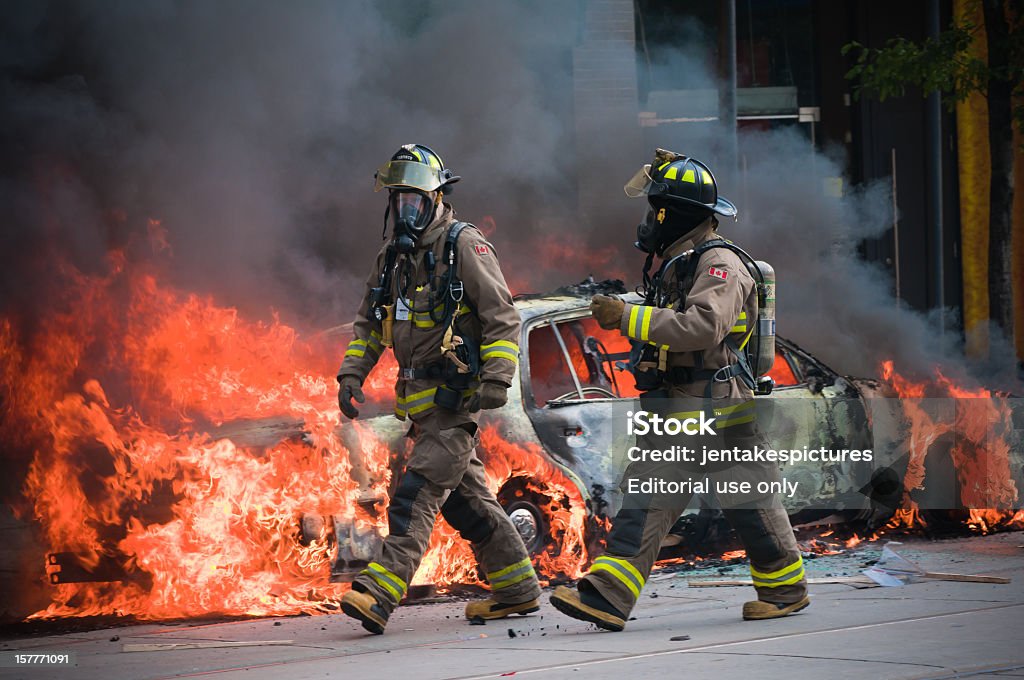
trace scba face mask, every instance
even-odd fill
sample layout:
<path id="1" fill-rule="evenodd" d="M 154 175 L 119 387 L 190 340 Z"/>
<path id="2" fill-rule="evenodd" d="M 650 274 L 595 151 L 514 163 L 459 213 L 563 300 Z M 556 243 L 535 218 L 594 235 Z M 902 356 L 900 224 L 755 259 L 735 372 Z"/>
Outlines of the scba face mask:
<path id="1" fill-rule="evenodd" d="M 428 194 L 418 191 L 394 191 L 390 192 L 388 209 L 392 222 L 392 233 L 396 249 L 402 254 L 410 254 L 415 250 L 417 242 L 425 229 L 431 222 L 434 214 L 435 202 Z"/>
<path id="2" fill-rule="evenodd" d="M 637 238 L 635 243 L 635 247 L 645 253 L 651 253 L 655 251 L 659 245 L 661 228 L 660 230 L 660 224 L 657 220 L 659 214 L 652 208 L 648 208 L 647 212 L 644 219 L 637 227 Z M 663 222 L 665 212 L 662 208 L 660 212 Z"/>
<path id="3" fill-rule="evenodd" d="M 678 239 L 694 230 L 712 215 L 712 211 L 704 206 L 681 203 L 671 203 L 663 201 L 656 205 L 653 200 L 644 219 L 637 227 L 637 240 L 634 245 L 643 252 L 661 255 L 664 249 Z"/>

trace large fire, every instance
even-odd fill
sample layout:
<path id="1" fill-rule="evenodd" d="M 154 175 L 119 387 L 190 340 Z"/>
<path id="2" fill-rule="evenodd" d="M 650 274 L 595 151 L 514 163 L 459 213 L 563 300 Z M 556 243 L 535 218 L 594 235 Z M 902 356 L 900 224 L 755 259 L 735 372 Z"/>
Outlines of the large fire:
<path id="1" fill-rule="evenodd" d="M 52 585 L 52 603 L 33 617 L 59 617 L 113 614 L 160 619 L 212 614 L 276 615 L 329 610 L 348 586 L 329 581 L 335 543 L 328 525 L 311 541 L 298 540 L 299 518 L 314 515 L 386 532 L 386 513 L 381 512 L 391 480 L 394 451 L 361 422 L 340 422 L 333 375 L 341 352 L 339 339 L 323 333 L 303 335 L 274 316 L 269 322 L 253 322 L 212 299 L 162 286 L 155 274 L 116 251 L 109 255 L 106 275 L 88 277 L 67 264 L 54 264 L 54 278 L 65 288 L 64 305 L 29 323 L 15 316 L 0 318 L 0 377 L 3 385 L 0 435 L 11 450 L 31 451 L 24 487 L 23 516 L 39 523 L 48 549 L 38 559 Z M 910 429 L 905 502 L 888 527 L 919 527 L 927 520 L 909 494 L 923 485 L 928 447 L 951 429 L 957 433 L 952 451 L 968 526 L 979 533 L 1024 526 L 1018 492 L 1010 471 L 1009 433 L 1012 415 L 1006 401 L 985 390 L 964 390 L 941 375 L 927 384 L 907 381 L 887 362 L 882 377 L 899 394 Z M 534 445 L 510 441 L 494 426 L 483 428 L 481 453 L 493 491 L 514 477 L 529 480 L 526 490 L 545 500 L 549 546 L 536 565 L 545 577 L 580 577 L 589 562 L 585 505 L 577 489 Z M 441 520 L 414 583 L 481 583 L 470 547 Z M 364 463 L 380 500 L 375 508 L 364 507 L 341 432 L 347 427 L 359 432 Z M 389 352 L 366 383 L 367 396 L 381 408 L 390 404 L 395 362 Z M 937 421 L 919 404 L 926 395 L 957 398 L 956 420 Z M 155 252 L 167 250 L 161 227 L 154 221 L 149 228 Z M 862 540 L 854 535 L 845 545 L 850 549 Z"/>
<path id="2" fill-rule="evenodd" d="M 369 512 L 357 502 L 360 491 L 338 428 L 361 428 L 364 461 L 386 503 L 392 451 L 381 442 L 364 443 L 371 428 L 339 420 L 334 373 L 341 354 L 338 341 L 317 333 L 304 337 L 277 318 L 255 323 L 205 297 L 163 287 L 152 273 L 113 252 L 105 276 L 86 276 L 66 264 L 55 269 L 66 290 L 67 304 L 28 327 L 16 318 L 0 318 L 0 368 L 7 411 L 0 423 L 3 440 L 33 454 L 24 485 L 24 515 L 39 523 L 49 549 L 38 560 L 52 584 L 52 603 L 33 617 L 58 617 L 112 614 L 161 619 L 211 614 L 270 615 L 323 611 L 332 607 L 348 585 L 329 582 L 334 543 L 328 526 L 313 541 L 298 541 L 298 519 L 307 513 L 386 529 L 386 512 Z M 571 483 L 538 455 L 503 439 L 495 429 L 483 431 L 489 482 L 495 490 L 514 475 L 544 480 L 551 505 L 551 531 L 562 548 L 537 563 L 542 574 L 578 576 L 589 558 L 583 541 L 584 503 Z M 469 545 L 440 521 L 414 583 L 479 582 Z M 366 385 L 369 399 L 390 404 L 395 362 L 389 353 Z"/>
<path id="3" fill-rule="evenodd" d="M 951 455 L 960 491 L 959 504 L 967 511 L 966 524 L 971 530 L 982 533 L 1000 530 L 1024 528 L 1024 511 L 1014 509 L 1020 506 L 1019 491 L 1012 476 L 1009 437 L 1013 427 L 1013 415 L 1008 400 L 983 388 L 967 389 L 957 385 L 940 371 L 936 371 L 936 379 L 926 382 L 914 382 L 896 372 L 892 360 L 882 364 L 882 377 L 899 396 L 909 427 L 909 457 L 904 482 L 904 501 L 889 523 L 888 528 L 909 529 L 928 527 L 928 520 L 910 493 L 925 488 L 926 458 L 932 444 L 947 433 L 954 433 Z M 924 399 L 946 398 L 952 408 L 952 418 L 938 418 L 925 404 Z"/>

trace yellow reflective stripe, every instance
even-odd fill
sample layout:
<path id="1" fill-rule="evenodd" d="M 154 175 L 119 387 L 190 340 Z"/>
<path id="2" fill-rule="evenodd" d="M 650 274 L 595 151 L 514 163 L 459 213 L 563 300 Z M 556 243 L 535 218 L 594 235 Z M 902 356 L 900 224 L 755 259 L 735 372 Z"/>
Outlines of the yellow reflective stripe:
<path id="1" fill-rule="evenodd" d="M 802 567 L 803 565 L 802 557 L 798 557 L 796 561 L 780 569 L 773 572 L 761 572 L 757 570 L 751 565 L 750 570 L 753 577 L 765 580 L 772 580 L 777 579 Z"/>
<path id="2" fill-rule="evenodd" d="M 531 563 L 529 558 L 526 558 L 518 562 L 508 566 L 500 570 L 486 574 L 487 581 L 491 581 L 498 579 Z"/>
<path id="3" fill-rule="evenodd" d="M 738 317 L 738 320 L 745 320 L 747 319 L 747 315 L 745 311 L 741 311 Z"/>
<path id="4" fill-rule="evenodd" d="M 747 335 L 739 346 L 739 350 L 743 350 L 746 345 L 749 341 L 751 337 L 755 327 L 751 327 Z"/>
<path id="5" fill-rule="evenodd" d="M 673 161 L 666 161 L 666 162 L 659 166 L 658 165 L 658 170 L 660 170 L 662 169 L 671 163 Z"/>
<path id="6" fill-rule="evenodd" d="M 641 307 L 635 305 L 631 308 L 627 328 L 627 335 L 633 338 L 638 338 L 637 329 L 637 319 L 639 315 Z"/>
<path id="7" fill-rule="evenodd" d="M 491 343 L 481 345 L 481 360 L 485 361 L 491 358 L 504 358 L 518 364 L 519 354 L 519 348 L 517 344 L 513 342 L 505 340 L 498 340 Z"/>
<path id="8" fill-rule="evenodd" d="M 739 324 L 735 325 L 731 328 L 729 332 L 731 333 L 746 332 L 747 326 L 745 323 L 741 325 Z"/>
<path id="9" fill-rule="evenodd" d="M 802 580 L 805 576 L 805 571 L 801 568 L 796 574 L 783 580 L 771 581 L 763 581 L 756 578 L 753 579 L 753 585 L 768 588 L 775 588 L 794 584 Z"/>
<path id="10" fill-rule="evenodd" d="M 382 348 L 378 340 L 379 336 L 373 337 L 374 333 L 371 331 L 371 338 L 368 340 L 357 338 L 350 341 L 345 356 L 353 356 L 360 357 L 364 356 L 367 349 L 378 355 L 380 354 Z"/>
<path id="11" fill-rule="evenodd" d="M 675 166 L 668 169 L 665 173 L 664 178 L 667 179 L 676 179 L 678 174 L 678 166 Z"/>
<path id="12" fill-rule="evenodd" d="M 399 577 L 376 562 L 372 562 L 360 573 L 370 576 L 379 585 L 390 593 L 393 597 L 396 603 L 400 602 L 407 589 L 406 583 Z"/>
<path id="13" fill-rule="evenodd" d="M 433 399 L 437 388 L 432 389 L 405 399 L 400 397 L 396 400 L 396 404 L 394 410 L 395 415 L 401 419 L 405 419 L 407 415 L 419 413 L 427 410 L 435 406 Z M 476 391 L 477 387 L 474 386 L 462 391 L 463 398 L 470 396 Z M 429 400 L 424 396 L 419 398 L 418 395 L 425 395 L 429 393 Z M 416 404 L 413 403 L 422 399 L 422 403 Z"/>
<path id="14" fill-rule="evenodd" d="M 424 403 L 408 409 L 407 411 L 407 415 L 411 415 L 420 413 L 434 407 L 433 399 L 430 402 Z"/>
<path id="15" fill-rule="evenodd" d="M 638 582 L 641 588 L 645 585 L 645 579 L 635 567 L 626 560 L 607 556 L 602 556 L 597 559 L 604 561 L 610 561 L 620 565 L 628 571 Z"/>
<path id="16" fill-rule="evenodd" d="M 513 342 L 505 340 L 498 340 L 491 343 L 483 344 L 481 347 L 482 350 L 487 350 L 496 347 L 504 347 L 518 353 L 519 346 Z"/>
<path id="17" fill-rule="evenodd" d="M 712 184 L 713 182 L 711 175 L 706 170 L 702 170 L 702 178 L 704 184 Z"/>
<path id="18" fill-rule="evenodd" d="M 627 325 L 627 334 L 632 338 L 647 342 L 651 321 L 653 314 L 653 307 L 641 306 L 636 305 L 631 308 L 629 318 Z"/>
<path id="19" fill-rule="evenodd" d="M 349 356 L 360 357 L 364 356 L 368 341 L 356 338 L 350 341 L 350 342 L 344 356 Z"/>
<path id="20" fill-rule="evenodd" d="M 653 308 L 649 307 L 644 307 L 644 316 L 641 323 L 640 338 L 641 341 L 648 341 L 650 325 L 653 314 Z"/>
<path id="21" fill-rule="evenodd" d="M 691 183 L 695 183 L 695 175 L 692 169 L 687 169 L 684 174 L 682 178 L 683 182 Z"/>
<path id="22" fill-rule="evenodd" d="M 407 415 L 416 414 L 428 410 L 434 406 L 434 396 L 437 390 L 437 386 L 405 397 L 397 396 L 396 401 L 395 412 L 399 417 L 403 418 Z"/>
<path id="23" fill-rule="evenodd" d="M 535 577 L 535 572 L 533 566 L 529 565 L 499 581 L 491 582 L 492 590 L 498 590 L 510 587 L 524 580 Z"/>
<path id="24" fill-rule="evenodd" d="M 506 588 L 522 581 L 535 575 L 535 571 L 529 558 L 527 558 L 500 570 L 487 574 L 486 578 L 491 585 L 492 589 L 499 589 Z"/>
<path id="25" fill-rule="evenodd" d="M 418 400 L 426 396 L 431 395 L 431 396 L 435 393 L 437 388 L 435 387 L 412 394 L 406 397 L 397 397 L 397 402 L 404 404 L 409 402 Z"/>
<path id="26" fill-rule="evenodd" d="M 481 360 L 485 361 L 494 358 L 503 358 L 518 364 L 519 357 L 517 353 L 510 352 L 506 350 L 496 349 L 481 353 Z"/>
<path id="27" fill-rule="evenodd" d="M 434 328 L 437 324 L 430 318 L 430 312 L 415 312 L 411 314 L 411 319 L 416 327 L 421 328 Z M 459 308 L 459 314 L 465 314 L 471 310 L 466 304 L 461 304 Z M 443 303 L 434 308 L 434 312 L 435 316 L 443 312 L 444 306 Z"/>
<path id="28" fill-rule="evenodd" d="M 590 568 L 590 572 L 607 571 L 627 586 L 627 587 L 637 599 L 639 597 L 640 591 L 632 581 L 619 572 L 617 568 L 604 563 L 596 563 Z"/>
<path id="29" fill-rule="evenodd" d="M 430 312 L 413 312 L 411 315 L 411 320 L 413 321 L 414 325 L 420 328 L 432 328 L 437 324 L 431 319 Z M 442 304 L 436 306 L 433 311 L 435 316 L 441 313 L 443 310 L 444 305 Z M 418 290 L 422 290 L 422 286 L 417 289 Z"/>
<path id="30" fill-rule="evenodd" d="M 644 586 L 645 580 L 634 566 L 625 560 L 606 556 L 601 556 L 596 559 L 590 570 L 591 573 L 599 571 L 606 571 L 618 579 L 633 593 L 634 597 L 639 597 L 640 591 Z"/>

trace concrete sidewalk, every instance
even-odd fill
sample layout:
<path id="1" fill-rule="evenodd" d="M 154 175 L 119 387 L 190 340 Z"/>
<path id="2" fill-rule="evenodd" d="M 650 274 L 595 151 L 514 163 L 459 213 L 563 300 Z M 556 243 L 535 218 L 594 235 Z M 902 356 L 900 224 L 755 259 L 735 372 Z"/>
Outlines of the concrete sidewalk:
<path id="1" fill-rule="evenodd" d="M 693 572 L 654 574 L 625 632 L 608 633 L 561 615 L 548 604 L 546 591 L 540 613 L 473 627 L 462 618 L 463 601 L 403 607 L 392 617 L 386 635 L 370 636 L 344 615 L 257 620 L 199 625 L 141 625 L 81 633 L 1 641 L 0 651 L 23 650 L 38 653 L 74 652 L 77 666 L 69 667 L 0 668 L 0 678 L 123 679 L 152 680 L 177 677 L 213 677 L 219 680 L 268 680 L 339 677 L 361 680 L 380 678 L 489 678 L 511 675 L 538 678 L 643 678 L 659 676 L 726 679 L 773 678 L 905 678 L 1024 677 L 1024 533 L 935 542 L 916 542 L 905 547 L 929 571 L 983 574 L 1011 577 L 1011 585 L 931 581 L 897 588 L 855 589 L 847 585 L 812 585 L 813 605 L 802 613 L 777 621 L 745 622 L 740 619 L 740 605 L 754 593 L 749 587 L 687 588 Z M 125 645 L 212 642 L 293 641 L 282 645 L 127 652 Z M 811 560 L 808 564 L 810 576 L 824 576 Z M 851 570 L 863 560 L 850 558 Z"/>

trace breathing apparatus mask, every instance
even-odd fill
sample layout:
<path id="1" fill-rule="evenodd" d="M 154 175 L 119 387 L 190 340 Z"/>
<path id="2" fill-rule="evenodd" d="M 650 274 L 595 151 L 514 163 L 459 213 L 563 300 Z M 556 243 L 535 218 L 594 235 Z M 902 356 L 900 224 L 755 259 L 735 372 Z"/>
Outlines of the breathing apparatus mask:
<path id="1" fill-rule="evenodd" d="M 391 190 L 389 197 L 387 212 L 391 219 L 391 231 L 396 250 L 403 254 L 410 254 L 415 251 L 418 240 L 428 225 L 432 222 L 437 204 L 430 194 L 416 190 Z"/>
<path id="2" fill-rule="evenodd" d="M 660 256 L 665 248 L 703 223 L 713 212 L 702 207 L 683 204 L 673 204 L 666 202 L 659 206 L 660 201 L 651 200 L 643 221 L 637 227 L 637 236 L 634 246 L 645 253 L 654 253 Z"/>

